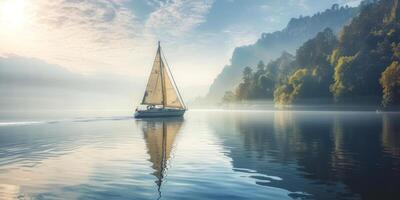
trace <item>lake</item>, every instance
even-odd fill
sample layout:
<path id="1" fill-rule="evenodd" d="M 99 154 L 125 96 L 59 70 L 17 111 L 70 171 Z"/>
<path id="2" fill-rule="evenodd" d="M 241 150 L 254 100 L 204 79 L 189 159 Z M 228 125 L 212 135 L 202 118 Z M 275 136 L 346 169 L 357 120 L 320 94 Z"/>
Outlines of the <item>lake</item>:
<path id="1" fill-rule="evenodd" d="M 247 111 L 193 110 L 186 113 L 183 119 L 166 119 L 136 120 L 126 115 L 106 114 L 73 118 L 74 114 L 63 115 L 12 113 L 3 113 L 0 118 L 0 199 L 200 199 L 350 199 L 400 199 L 400 113 L 305 111 Z"/>

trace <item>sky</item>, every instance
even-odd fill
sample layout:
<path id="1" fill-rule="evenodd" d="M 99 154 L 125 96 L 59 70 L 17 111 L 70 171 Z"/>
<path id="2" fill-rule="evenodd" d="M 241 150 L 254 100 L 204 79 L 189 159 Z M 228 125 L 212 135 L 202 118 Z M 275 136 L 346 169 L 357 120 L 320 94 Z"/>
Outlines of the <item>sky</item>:
<path id="1" fill-rule="evenodd" d="M 161 41 L 162 48 L 179 87 L 184 88 L 197 88 L 209 86 L 216 76 L 229 61 L 234 48 L 238 46 L 254 43 L 261 34 L 280 30 L 285 27 L 289 20 L 294 17 L 311 15 L 329 8 L 334 4 L 357 6 L 361 0 L 195 0 L 0 0 L 0 56 L 15 55 L 23 57 L 38 59 L 78 74 L 100 74 L 125 75 L 140 82 L 146 82 L 156 51 L 157 41 Z"/>

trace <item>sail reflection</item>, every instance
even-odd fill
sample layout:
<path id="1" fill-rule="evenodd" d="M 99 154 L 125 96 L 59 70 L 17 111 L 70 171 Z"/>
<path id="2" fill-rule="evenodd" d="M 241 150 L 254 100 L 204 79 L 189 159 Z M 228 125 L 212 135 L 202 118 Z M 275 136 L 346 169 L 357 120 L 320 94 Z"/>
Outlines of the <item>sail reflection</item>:
<path id="1" fill-rule="evenodd" d="M 167 170 L 170 165 L 169 161 L 172 156 L 173 152 L 174 144 L 177 136 L 181 128 L 183 122 L 183 118 L 169 118 L 167 119 L 151 119 L 139 121 L 141 127 L 143 132 L 143 136 L 147 147 L 147 151 L 150 157 L 149 160 L 152 164 L 154 170 L 153 174 L 156 178 L 155 184 L 156 183 L 159 194 L 159 200 L 161 197 L 161 187 L 164 179 L 166 175 Z"/>

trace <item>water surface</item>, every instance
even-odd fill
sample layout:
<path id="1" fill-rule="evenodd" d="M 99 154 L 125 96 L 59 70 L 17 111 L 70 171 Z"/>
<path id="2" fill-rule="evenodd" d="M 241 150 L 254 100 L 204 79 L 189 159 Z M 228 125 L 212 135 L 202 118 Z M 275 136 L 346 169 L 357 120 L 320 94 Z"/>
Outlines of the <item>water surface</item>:
<path id="1" fill-rule="evenodd" d="M 47 115 L 2 115 L 0 122 L 0 199 L 400 199 L 400 114 L 392 113 L 358 112 L 264 111 L 191 111 L 186 114 L 184 119 L 167 119 L 137 120 L 125 115 L 106 115 L 75 118 Z"/>

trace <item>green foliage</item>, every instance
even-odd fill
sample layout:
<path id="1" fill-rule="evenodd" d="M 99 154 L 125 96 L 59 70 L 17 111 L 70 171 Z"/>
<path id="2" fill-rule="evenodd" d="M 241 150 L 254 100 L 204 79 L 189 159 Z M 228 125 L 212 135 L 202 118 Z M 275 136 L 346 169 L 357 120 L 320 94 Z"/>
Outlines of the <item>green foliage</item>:
<path id="1" fill-rule="evenodd" d="M 318 68 L 311 69 L 307 69 L 303 68 L 304 69 L 299 69 L 295 72 L 289 77 L 287 82 L 281 85 L 276 89 L 274 94 L 275 102 L 279 105 L 290 104 L 297 103 L 303 100 L 308 99 L 326 97 L 330 95 L 329 92 L 326 92 L 329 84 L 322 84 L 326 80 L 321 78 L 320 73 Z"/>
<path id="2" fill-rule="evenodd" d="M 225 91 L 234 89 L 242 80 L 241 76 L 245 66 L 252 66 L 256 70 L 256 66 L 258 61 L 262 60 L 267 63 L 268 62 L 279 57 L 283 51 L 294 52 L 306 41 L 312 38 L 327 27 L 330 27 L 335 33 L 340 31 L 345 24 L 348 24 L 351 19 L 359 13 L 359 7 L 339 7 L 335 4 L 331 9 L 327 9 L 312 16 L 301 17 L 291 19 L 287 26 L 283 30 L 270 33 L 262 33 L 261 36 L 256 43 L 235 48 L 232 55 L 230 64 L 226 65 L 211 85 L 207 98 L 211 100 L 216 100 L 216 98 L 222 98 Z M 276 78 L 287 78 L 284 76 L 280 76 Z M 284 56 L 282 58 L 286 59 Z"/>
<path id="3" fill-rule="evenodd" d="M 329 98 L 331 95 L 329 91 L 329 87 L 332 82 L 333 68 L 329 61 L 330 55 L 333 50 L 337 45 L 338 42 L 331 29 L 326 29 L 314 38 L 308 41 L 298 49 L 296 56 L 295 67 L 297 70 L 287 75 L 289 77 L 281 82 L 281 85 L 277 87 L 274 94 L 275 102 L 280 105 L 296 103 L 304 99 L 317 98 Z"/>
<path id="4" fill-rule="evenodd" d="M 335 67 L 334 78 L 334 83 L 335 84 L 331 85 L 330 89 L 334 96 L 336 101 L 339 101 L 340 98 L 347 95 L 351 93 L 354 86 L 353 81 L 355 81 L 356 80 L 352 79 L 351 72 L 351 64 L 354 59 L 354 56 L 343 56 L 338 59 L 338 60 Z"/>
<path id="5" fill-rule="evenodd" d="M 382 85 L 383 91 L 383 97 L 382 104 L 387 107 L 389 106 L 400 105 L 400 63 L 396 61 L 394 61 L 391 65 L 386 68 L 386 69 L 382 74 L 381 78 L 380 79 L 380 84 Z"/>
<path id="6" fill-rule="evenodd" d="M 265 74 L 260 76 L 257 83 L 257 90 L 263 94 L 259 96 L 270 98 L 271 97 L 273 97 L 273 93 L 275 88 L 275 80 L 272 74 L 273 73 L 267 73 Z"/>
<path id="7" fill-rule="evenodd" d="M 308 90 L 312 83 L 312 78 L 309 72 L 309 70 L 305 69 L 298 69 L 289 79 L 288 84 L 291 86 L 292 90 L 289 96 L 289 102 L 286 103 L 295 103 L 295 101 L 299 98 L 307 96 L 307 94 Z"/>
<path id="8" fill-rule="evenodd" d="M 307 99 L 320 98 L 334 99 L 338 103 L 367 103 L 377 105 L 381 102 L 384 106 L 400 105 L 400 99 L 400 0 L 382 0 L 367 4 L 363 4 L 360 14 L 352 20 L 350 24 L 344 27 L 337 40 L 332 30 L 326 29 L 304 44 L 298 49 L 294 58 L 286 53 L 276 60 L 272 61 L 266 66 L 260 62 L 254 74 L 250 69 L 245 69 L 243 76 L 243 81 L 238 87 L 235 94 L 236 98 L 242 100 L 259 98 L 264 99 L 273 98 L 277 105 L 294 104 Z"/>
<path id="9" fill-rule="evenodd" d="M 292 90 L 293 90 L 289 85 L 283 84 L 279 86 L 278 86 L 274 92 L 274 100 L 276 105 L 281 106 L 290 103 L 292 103 L 291 94 Z"/>
<path id="10" fill-rule="evenodd" d="M 352 22 L 344 28 L 341 34 L 338 47 L 332 53 L 330 57 L 330 63 L 335 66 L 334 81 L 330 88 L 335 98 L 336 102 L 352 102 L 354 98 L 362 97 L 371 104 L 377 104 L 381 98 L 382 88 L 379 82 L 380 77 L 385 68 L 394 61 L 399 59 L 400 54 L 399 49 L 400 35 L 399 12 L 399 0 L 383 0 L 370 4 L 364 7 L 358 17 L 354 18 Z"/>
<path id="11" fill-rule="evenodd" d="M 308 41 L 301 46 L 297 51 L 296 55 L 296 59 L 298 66 L 309 67 L 319 65 L 329 65 L 327 58 L 328 58 L 332 51 L 336 46 L 338 42 L 335 35 L 331 29 L 327 28 L 322 32 L 318 33 L 316 37 Z"/>
<path id="12" fill-rule="evenodd" d="M 337 44 L 337 40 L 331 29 L 326 29 L 322 32 L 318 33 L 316 37 L 308 41 L 298 49 L 295 57 L 285 52 L 276 60 L 272 61 L 266 66 L 260 61 L 256 68 L 257 69 L 253 74 L 251 68 L 246 67 L 243 72 L 243 82 L 237 87 L 235 95 L 237 100 L 266 99 L 274 99 L 277 104 L 286 104 L 295 103 L 301 99 L 317 97 L 323 97 L 332 96 L 329 92 L 329 86 L 332 82 L 333 68 L 328 60 L 330 54 Z"/>
<path id="13" fill-rule="evenodd" d="M 236 97 L 234 93 L 231 91 L 227 91 L 224 95 L 222 100 L 224 104 L 225 103 L 232 103 L 236 101 Z"/>
<path id="14" fill-rule="evenodd" d="M 290 53 L 284 52 L 283 52 L 281 56 L 279 58 L 268 63 L 266 69 L 267 69 L 271 77 L 272 75 L 275 82 L 276 83 L 280 83 L 285 81 L 289 75 L 295 71 L 297 67 L 295 63 L 295 56 L 291 55 Z"/>
<path id="15" fill-rule="evenodd" d="M 396 44 L 394 41 L 392 44 L 392 48 L 394 59 L 395 59 L 399 60 L 400 58 L 400 41 L 396 46 Z"/>
<path id="16" fill-rule="evenodd" d="M 332 66 L 336 65 L 337 60 L 339 59 L 338 54 L 339 49 L 338 51 L 338 49 L 334 49 L 329 57 L 329 62 Z"/>
<path id="17" fill-rule="evenodd" d="M 250 67 L 246 67 L 243 71 L 243 82 L 239 84 L 239 85 L 236 91 L 237 100 L 244 100 L 249 98 L 251 93 L 249 92 L 251 92 L 253 73 L 251 68 Z"/>
<path id="18" fill-rule="evenodd" d="M 400 3 L 399 5 L 399 0 L 394 0 L 393 3 L 392 9 L 391 10 L 389 14 L 387 14 L 384 20 L 385 23 L 390 23 L 396 20 L 397 18 L 398 20 L 399 14 L 399 9 Z"/>
<path id="19" fill-rule="evenodd" d="M 239 101 L 243 100 L 264 99 L 273 99 L 273 93 L 275 89 L 275 81 L 277 80 L 276 76 L 277 72 L 276 71 L 277 67 L 266 66 L 261 60 L 257 65 L 255 73 L 250 67 L 246 67 L 243 72 L 242 81 L 238 86 L 234 94 L 235 95 L 235 99 Z"/>

